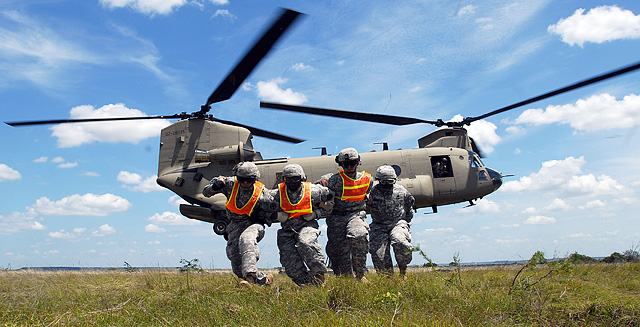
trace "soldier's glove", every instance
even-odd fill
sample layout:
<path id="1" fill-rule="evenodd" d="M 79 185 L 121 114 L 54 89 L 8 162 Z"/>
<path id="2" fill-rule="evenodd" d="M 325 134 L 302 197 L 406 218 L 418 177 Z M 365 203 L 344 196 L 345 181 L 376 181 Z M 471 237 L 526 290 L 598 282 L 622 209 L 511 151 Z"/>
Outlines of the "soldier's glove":
<path id="1" fill-rule="evenodd" d="M 330 201 L 326 201 L 319 204 L 319 207 L 325 210 L 325 211 L 329 211 L 333 208 L 334 204 L 334 201 L 332 200 Z"/>
<path id="2" fill-rule="evenodd" d="M 212 190 L 217 191 L 218 191 L 224 188 L 225 184 L 224 180 L 223 180 L 216 178 L 210 182 L 211 188 Z"/>
<path id="3" fill-rule="evenodd" d="M 281 223 L 287 221 L 288 217 L 289 219 L 289 214 L 284 212 L 277 212 L 276 220 Z"/>
<path id="4" fill-rule="evenodd" d="M 316 211 L 312 211 L 311 213 L 302 216 L 302 218 L 306 221 L 310 221 L 315 219 L 319 216 L 318 215 Z"/>

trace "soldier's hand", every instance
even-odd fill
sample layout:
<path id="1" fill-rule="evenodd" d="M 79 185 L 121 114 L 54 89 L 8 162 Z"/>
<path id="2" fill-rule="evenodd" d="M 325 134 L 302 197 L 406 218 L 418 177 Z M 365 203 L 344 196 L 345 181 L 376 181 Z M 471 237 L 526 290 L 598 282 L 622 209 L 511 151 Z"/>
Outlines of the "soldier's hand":
<path id="1" fill-rule="evenodd" d="M 332 200 L 330 201 L 326 201 L 319 204 L 319 207 L 327 211 L 329 211 L 333 208 L 334 204 L 334 201 Z"/>
<path id="2" fill-rule="evenodd" d="M 316 212 L 317 211 L 314 211 L 310 213 L 302 216 L 303 219 L 307 221 L 310 221 L 316 219 L 318 216 Z"/>
<path id="3" fill-rule="evenodd" d="M 281 223 L 287 221 L 288 217 L 289 219 L 289 214 L 284 212 L 277 212 L 277 215 L 276 220 Z"/>
<path id="4" fill-rule="evenodd" d="M 210 183 L 212 190 L 217 191 L 218 191 L 224 188 L 225 185 L 224 180 L 218 178 L 214 178 Z"/>

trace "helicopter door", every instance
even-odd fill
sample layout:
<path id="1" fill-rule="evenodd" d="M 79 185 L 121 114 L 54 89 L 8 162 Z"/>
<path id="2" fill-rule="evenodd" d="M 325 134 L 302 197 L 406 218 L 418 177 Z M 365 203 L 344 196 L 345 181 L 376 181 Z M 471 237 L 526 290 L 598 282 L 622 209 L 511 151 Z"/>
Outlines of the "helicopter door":
<path id="1" fill-rule="evenodd" d="M 434 156 L 430 158 L 431 162 L 432 173 L 434 186 L 434 195 L 439 195 L 443 196 L 452 195 L 456 193 L 456 187 L 453 169 L 451 159 L 449 156 Z"/>

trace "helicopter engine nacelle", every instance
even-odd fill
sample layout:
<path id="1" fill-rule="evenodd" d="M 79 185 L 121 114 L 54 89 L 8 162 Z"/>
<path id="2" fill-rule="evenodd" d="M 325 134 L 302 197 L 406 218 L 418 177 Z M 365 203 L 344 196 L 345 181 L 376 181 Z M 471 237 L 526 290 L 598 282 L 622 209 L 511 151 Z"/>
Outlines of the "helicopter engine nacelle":
<path id="1" fill-rule="evenodd" d="M 256 155 L 256 151 L 250 147 L 245 147 L 244 142 L 240 142 L 236 145 L 231 145 L 219 148 L 216 148 L 208 150 L 203 150 L 199 149 L 195 150 L 195 162 L 199 163 L 204 162 L 217 162 L 233 160 L 235 162 L 252 161 Z"/>
<path id="2" fill-rule="evenodd" d="M 433 180 L 431 176 L 427 175 L 416 175 L 415 178 L 408 178 L 400 179 L 398 183 L 406 188 L 415 198 L 415 207 L 418 208 L 422 207 L 431 206 L 434 201 L 434 197 Z"/>

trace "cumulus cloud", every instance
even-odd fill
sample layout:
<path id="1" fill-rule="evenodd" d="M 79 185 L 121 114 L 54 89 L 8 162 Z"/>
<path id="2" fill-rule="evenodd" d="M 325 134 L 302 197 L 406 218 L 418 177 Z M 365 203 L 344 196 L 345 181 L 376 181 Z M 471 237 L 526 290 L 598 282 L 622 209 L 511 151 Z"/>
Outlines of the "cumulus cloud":
<path id="1" fill-rule="evenodd" d="M 598 200 L 594 200 L 586 202 L 584 206 L 583 206 L 578 207 L 582 210 L 586 210 L 600 208 L 604 207 L 608 204 L 606 203 L 608 202 L 597 199 Z"/>
<path id="2" fill-rule="evenodd" d="M 559 192 L 567 196 L 595 196 L 599 195 L 618 196 L 623 196 L 633 192 L 610 177 L 606 175 L 596 176 L 592 174 L 582 174 L 582 167 L 586 162 L 583 157 L 575 158 L 571 156 L 563 160 L 555 160 L 547 161 L 542 163 L 542 168 L 537 172 L 521 178 L 517 181 L 510 181 L 505 183 L 500 190 L 504 192 L 514 193 L 515 192 L 530 192 L 545 191 L 550 194 L 554 194 Z"/>
<path id="3" fill-rule="evenodd" d="M 497 126 L 490 122 L 484 120 L 480 120 L 471 123 L 470 125 L 466 127 L 469 136 L 473 138 L 480 150 L 487 154 L 493 153 L 494 146 L 498 144 L 501 140 L 500 136 L 496 132 Z M 463 120 L 463 115 L 456 115 L 449 121 L 454 122 L 458 122 Z"/>
<path id="4" fill-rule="evenodd" d="M 192 219 L 187 218 L 177 213 L 171 212 L 166 211 L 161 214 L 160 213 L 156 213 L 152 216 L 147 219 L 148 220 L 159 225 L 197 225 L 201 224 L 200 221 Z"/>
<path id="5" fill-rule="evenodd" d="M 48 157 L 44 156 L 33 160 L 34 163 L 46 163 L 48 161 Z"/>
<path id="6" fill-rule="evenodd" d="M 48 228 L 41 224 L 37 219 L 37 214 L 32 210 L 25 213 L 15 212 L 5 216 L 0 214 L 0 235 L 7 235 L 20 232 L 38 230 L 44 230 Z"/>
<path id="7" fill-rule="evenodd" d="M 549 33 L 559 35 L 562 39 L 562 41 L 572 46 L 577 45 L 582 47 L 585 42 L 600 43 L 621 39 L 635 39 L 640 38 L 640 16 L 635 14 L 629 10 L 625 10 L 616 6 L 603 6 L 590 9 L 585 15 L 585 9 L 581 8 L 575 11 L 573 15 L 567 18 L 560 19 L 556 25 L 550 25 L 547 29 Z"/>
<path id="8" fill-rule="evenodd" d="M 545 207 L 544 210 L 548 212 L 566 210 L 571 209 L 571 206 L 564 201 L 564 200 L 557 198 L 552 201 L 552 203 Z"/>
<path id="9" fill-rule="evenodd" d="M 69 215 L 92 216 L 105 216 L 111 213 L 125 211 L 131 207 L 131 203 L 127 200 L 121 197 L 109 193 L 101 195 L 89 193 L 82 195 L 75 194 L 57 201 L 52 201 L 46 197 L 42 197 L 37 200 L 35 204 L 27 209 L 43 215 L 55 215 L 64 216 Z"/>
<path id="10" fill-rule="evenodd" d="M 13 169 L 5 164 L 0 164 L 0 182 L 11 180 L 18 180 L 22 178 L 21 174 L 18 171 Z"/>
<path id="11" fill-rule="evenodd" d="M 475 205 L 462 208 L 456 210 L 456 212 L 461 213 L 468 213 L 489 214 L 496 213 L 500 212 L 500 207 L 497 203 L 490 201 L 486 199 L 481 199 L 476 201 Z"/>
<path id="12" fill-rule="evenodd" d="M 548 217 L 539 215 L 540 216 L 532 216 L 526 219 L 525 224 L 534 225 L 551 224 L 556 223 L 556 219 L 552 217 Z"/>
<path id="13" fill-rule="evenodd" d="M 218 9 L 212 16 L 211 18 L 220 17 L 224 17 L 229 19 L 232 20 L 236 19 L 237 17 L 229 12 L 229 10 L 223 9 Z"/>
<path id="14" fill-rule="evenodd" d="M 581 99 L 572 104 L 549 106 L 545 109 L 530 109 L 526 110 L 515 120 L 515 124 L 543 125 L 556 123 L 569 125 L 576 130 L 589 132 L 601 130 L 607 130 L 619 128 L 628 128 L 640 126 L 640 95 L 632 94 L 623 97 L 623 99 L 618 101 L 615 97 L 604 92 L 603 94 L 590 96 L 586 99 Z"/>
<path id="15" fill-rule="evenodd" d="M 174 9 L 180 8 L 187 3 L 187 0 L 100 0 L 100 4 L 110 9 L 127 7 L 134 11 L 151 16 L 158 14 L 165 15 L 172 13 Z"/>
<path id="16" fill-rule="evenodd" d="M 155 175 L 143 179 L 143 177 L 138 174 L 125 171 L 120 171 L 117 177 L 117 181 L 124 183 L 123 187 L 133 191 L 148 193 L 154 191 L 162 191 L 166 189 L 156 184 L 157 176 Z"/>
<path id="17" fill-rule="evenodd" d="M 64 148 L 79 146 L 86 143 L 100 142 L 109 143 L 132 143 L 136 144 L 141 141 L 148 138 L 157 136 L 162 128 L 166 127 L 170 124 L 167 120 L 161 119 L 152 119 L 148 120 L 121 121 L 101 122 L 94 122 L 70 124 L 61 124 L 50 127 L 53 136 L 58 138 L 57 143 L 59 147 Z M 90 105 L 83 105 L 72 108 L 70 112 L 70 119 L 102 118 L 125 117 L 146 117 L 147 115 L 139 110 L 127 108 L 124 104 L 109 104 L 96 109 Z"/>
<path id="18" fill-rule="evenodd" d="M 102 225 L 96 230 L 92 232 L 92 236 L 97 237 L 103 237 L 107 235 L 113 234 L 117 232 L 115 228 L 107 224 L 103 224 L 105 225 Z"/>
<path id="19" fill-rule="evenodd" d="M 294 105 L 299 105 L 307 102 L 308 100 L 304 94 L 298 92 L 294 92 L 291 88 L 283 89 L 279 86 L 287 81 L 287 79 L 280 78 L 276 78 L 268 81 L 259 81 L 254 88 L 256 88 L 260 99 L 265 101 L 276 102 Z"/>
<path id="20" fill-rule="evenodd" d="M 149 224 L 145 226 L 145 232 L 156 233 L 162 233 L 166 232 L 166 229 L 162 228 L 157 225 L 153 224 Z"/>

